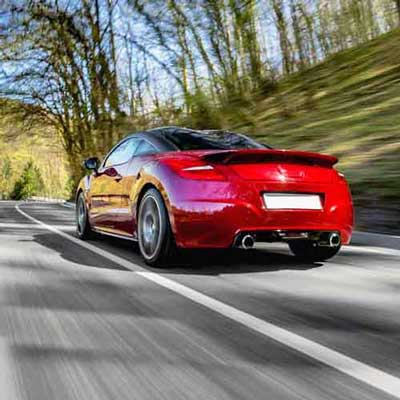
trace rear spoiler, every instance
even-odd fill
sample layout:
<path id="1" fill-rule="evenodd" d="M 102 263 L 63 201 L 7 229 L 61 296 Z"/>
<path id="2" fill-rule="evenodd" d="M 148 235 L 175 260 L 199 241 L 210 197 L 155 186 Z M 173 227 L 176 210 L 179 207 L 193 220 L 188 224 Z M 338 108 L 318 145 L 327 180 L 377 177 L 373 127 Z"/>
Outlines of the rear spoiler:
<path id="1" fill-rule="evenodd" d="M 209 162 L 225 164 L 247 164 L 277 162 L 282 162 L 331 167 L 337 163 L 338 159 L 333 156 L 310 152 L 290 150 L 262 149 L 244 149 L 242 150 L 225 150 L 207 153 L 201 156 L 202 159 Z"/>

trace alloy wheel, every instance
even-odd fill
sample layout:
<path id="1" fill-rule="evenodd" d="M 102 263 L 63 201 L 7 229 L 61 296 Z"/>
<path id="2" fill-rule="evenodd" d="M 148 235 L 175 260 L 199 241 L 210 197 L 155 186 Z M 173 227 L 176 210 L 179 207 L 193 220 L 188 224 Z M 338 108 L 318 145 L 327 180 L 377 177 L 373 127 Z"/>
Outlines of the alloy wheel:
<path id="1" fill-rule="evenodd" d="M 162 220 L 159 206 L 155 198 L 151 196 L 146 196 L 141 205 L 140 211 L 139 228 L 139 241 L 142 252 L 145 258 L 152 258 L 157 252 L 160 246 L 161 240 L 161 236 Z"/>
<path id="2" fill-rule="evenodd" d="M 84 231 L 86 220 L 86 211 L 84 202 L 82 198 L 79 198 L 77 212 L 77 224 L 79 232 L 81 233 Z"/>

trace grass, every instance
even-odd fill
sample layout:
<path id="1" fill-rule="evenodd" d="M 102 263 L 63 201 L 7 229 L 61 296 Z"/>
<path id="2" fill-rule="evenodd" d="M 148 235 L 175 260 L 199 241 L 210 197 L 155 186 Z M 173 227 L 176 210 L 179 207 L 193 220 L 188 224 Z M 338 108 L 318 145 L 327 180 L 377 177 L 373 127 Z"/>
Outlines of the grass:
<path id="1" fill-rule="evenodd" d="M 356 204 L 365 207 L 374 204 L 383 209 L 399 208 L 400 202 L 400 30 L 396 30 L 382 36 L 362 46 L 342 52 L 311 68 L 293 75 L 278 84 L 276 91 L 270 96 L 253 102 L 251 106 L 241 110 L 233 116 L 226 115 L 227 125 L 250 134 L 267 143 L 279 148 L 296 148 L 333 154 L 339 157 L 338 169 L 344 172 L 350 181 Z"/>

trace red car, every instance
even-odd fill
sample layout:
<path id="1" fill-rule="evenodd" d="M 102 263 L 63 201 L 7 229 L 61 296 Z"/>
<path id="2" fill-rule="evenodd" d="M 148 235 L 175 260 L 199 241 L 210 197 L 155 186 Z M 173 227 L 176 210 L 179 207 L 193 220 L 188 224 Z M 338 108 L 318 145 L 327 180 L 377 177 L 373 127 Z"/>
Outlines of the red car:
<path id="1" fill-rule="evenodd" d="M 81 180 L 76 197 L 77 232 L 80 238 L 86 239 L 96 232 L 137 241 L 142 255 L 148 264 L 160 266 L 170 264 L 178 248 L 252 248 L 256 242 L 287 242 L 292 252 L 298 257 L 314 261 L 327 259 L 334 256 L 343 244 L 349 244 L 353 223 L 353 208 L 349 188 L 343 175 L 333 168 L 338 159 L 331 156 L 308 152 L 272 149 L 243 135 L 221 130 L 197 131 L 184 128 L 167 127 L 134 134 L 125 138 L 112 149 L 101 163 L 96 157 L 85 160 L 85 167 L 93 172 Z"/>

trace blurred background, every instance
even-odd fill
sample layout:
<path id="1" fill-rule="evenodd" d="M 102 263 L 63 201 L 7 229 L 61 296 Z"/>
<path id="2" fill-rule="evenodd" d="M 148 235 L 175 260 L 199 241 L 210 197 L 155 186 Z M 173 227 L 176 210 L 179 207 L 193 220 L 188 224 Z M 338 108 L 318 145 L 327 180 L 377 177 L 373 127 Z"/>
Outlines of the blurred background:
<path id="1" fill-rule="evenodd" d="M 400 0 L 34 0 L 4 0 L 0 6 L 0 198 L 27 198 L 35 195 L 54 198 L 70 198 L 82 173 L 82 160 L 89 156 L 103 156 L 111 146 L 128 133 L 161 125 L 176 125 L 194 128 L 224 128 L 245 133 L 274 147 L 310 150 L 333 154 L 341 158 L 337 168 L 345 174 L 351 185 L 357 212 L 357 228 L 376 232 L 400 233 Z"/>

